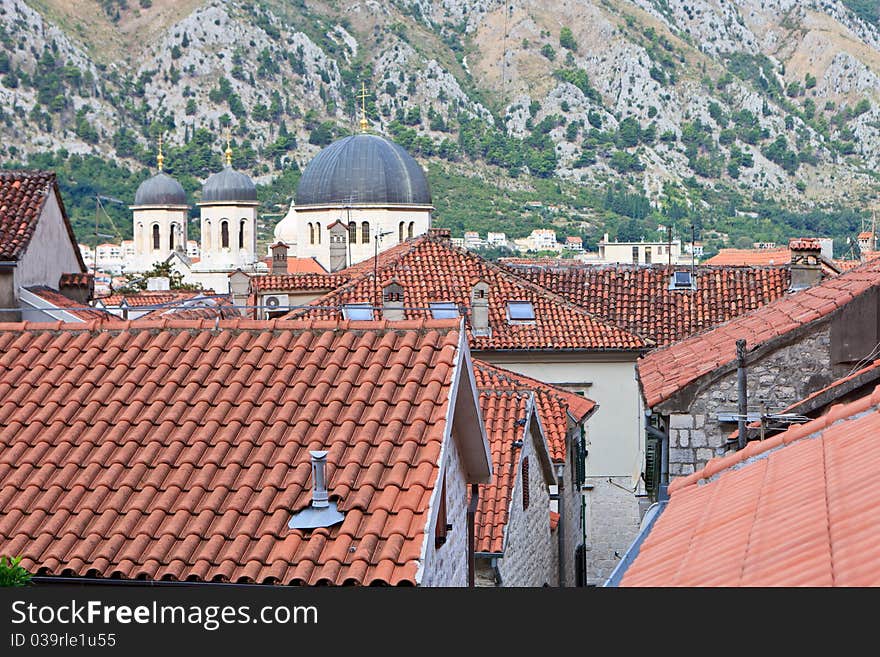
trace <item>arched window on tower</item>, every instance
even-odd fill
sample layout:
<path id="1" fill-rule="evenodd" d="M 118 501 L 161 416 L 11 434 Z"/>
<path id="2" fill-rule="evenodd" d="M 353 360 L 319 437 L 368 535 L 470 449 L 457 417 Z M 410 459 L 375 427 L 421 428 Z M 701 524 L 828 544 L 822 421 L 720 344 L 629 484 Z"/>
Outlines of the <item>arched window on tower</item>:
<path id="1" fill-rule="evenodd" d="M 315 241 L 314 232 L 314 228 L 313 224 L 310 222 L 308 223 L 309 237 L 309 243 L 314 245 Z"/>
<path id="2" fill-rule="evenodd" d="M 175 248 L 175 240 L 176 234 L 178 230 L 178 226 L 175 222 L 170 224 L 169 243 L 169 249 L 173 251 Z"/>
<path id="3" fill-rule="evenodd" d="M 229 233 L 229 222 L 224 219 L 221 223 L 221 248 L 229 248 L 230 244 Z"/>
<path id="4" fill-rule="evenodd" d="M 245 219 L 241 219 L 239 224 L 238 247 L 240 249 L 245 249 L 245 231 L 247 223 Z"/>
<path id="5" fill-rule="evenodd" d="M 413 238 L 414 236 L 414 226 L 415 228 L 414 222 L 410 222 L 408 228 L 408 238 Z"/>
<path id="6" fill-rule="evenodd" d="M 368 221 L 363 221 L 361 225 L 361 241 L 365 244 L 370 242 L 370 227 Z"/>
<path id="7" fill-rule="evenodd" d="M 405 224 L 402 220 L 399 224 L 399 242 L 403 242 L 404 240 L 404 236 Z"/>
<path id="8" fill-rule="evenodd" d="M 152 246 L 153 250 L 160 250 L 160 230 L 158 224 L 153 224 L 152 229 Z"/>
<path id="9" fill-rule="evenodd" d="M 355 244 L 356 242 L 357 233 L 356 222 L 350 221 L 348 224 L 348 240 L 350 244 Z"/>
<path id="10" fill-rule="evenodd" d="M 320 223 L 315 223 L 316 229 L 316 242 L 317 244 L 321 244 L 321 227 Z"/>

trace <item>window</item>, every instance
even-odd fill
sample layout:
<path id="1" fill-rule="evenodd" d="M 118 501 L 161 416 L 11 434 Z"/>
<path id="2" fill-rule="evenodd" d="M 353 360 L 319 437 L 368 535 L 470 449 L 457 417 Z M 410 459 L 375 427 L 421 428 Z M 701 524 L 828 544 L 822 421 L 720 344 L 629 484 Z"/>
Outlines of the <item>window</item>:
<path id="1" fill-rule="evenodd" d="M 320 223 L 316 223 L 315 226 L 316 242 L 317 244 L 321 244 L 322 237 L 321 234 L 321 228 Z"/>
<path id="2" fill-rule="evenodd" d="M 160 230 L 158 224 L 154 224 L 152 227 L 152 241 L 153 247 L 152 245 L 153 250 L 160 250 Z"/>
<path id="3" fill-rule="evenodd" d="M 529 479 L 529 458 L 524 456 L 521 466 L 522 490 L 522 506 L 523 510 L 528 509 L 530 500 Z"/>
<path id="4" fill-rule="evenodd" d="M 451 319 L 460 317 L 458 306 L 455 302 L 445 301 L 443 302 L 430 302 L 429 306 L 431 313 L 433 319 Z"/>
<path id="5" fill-rule="evenodd" d="M 369 222 L 365 221 L 361 225 L 361 240 L 364 245 L 370 242 L 370 227 Z"/>
<path id="6" fill-rule="evenodd" d="M 343 307 L 343 315 L 345 319 L 353 321 L 371 321 L 374 319 L 373 314 L 373 309 L 371 305 L 367 303 L 358 303 L 354 304 L 345 304 Z"/>
<path id="7" fill-rule="evenodd" d="M 405 223 L 401 221 L 399 224 L 399 242 L 403 242 L 404 241 L 404 237 Z"/>
<path id="8" fill-rule="evenodd" d="M 177 223 L 173 223 L 170 225 L 169 244 L 169 249 L 173 251 L 175 248 L 175 234 L 178 229 Z"/>
<path id="9" fill-rule="evenodd" d="M 696 289 L 690 271 L 675 271 L 673 274 L 670 284 L 670 289 Z"/>
<path id="10" fill-rule="evenodd" d="M 535 313 L 533 304 L 529 301 L 509 301 L 507 305 L 508 320 L 516 322 L 529 322 L 535 320 Z"/>
<path id="11" fill-rule="evenodd" d="M 350 221 L 348 224 L 348 239 L 350 244 L 356 244 L 357 232 L 356 222 Z"/>
<path id="12" fill-rule="evenodd" d="M 310 245 L 315 243 L 314 228 L 313 224 L 310 222 L 308 223 L 309 237 L 309 241 Z"/>
<path id="13" fill-rule="evenodd" d="M 652 260 L 652 248 L 650 247 L 646 247 L 645 250 L 645 263 L 647 264 L 651 264 Z"/>
<path id="14" fill-rule="evenodd" d="M 408 238 L 413 238 L 414 236 L 414 222 L 410 222 L 408 228 Z"/>
<path id="15" fill-rule="evenodd" d="M 230 243 L 229 236 L 229 222 L 225 220 L 221 222 L 221 248 L 229 248 Z"/>
<path id="16" fill-rule="evenodd" d="M 240 220 L 239 228 L 238 245 L 239 249 L 245 249 L 245 237 L 246 219 Z"/>
<path id="17" fill-rule="evenodd" d="M 435 548 L 440 548 L 446 541 L 448 531 L 450 527 L 447 522 L 446 503 L 446 493 L 445 474 L 444 472 L 440 496 L 438 502 L 438 513 L 435 528 Z"/>
<path id="18" fill-rule="evenodd" d="M 632 262 L 634 263 L 638 263 L 639 261 L 639 249 L 637 246 L 633 246 L 635 247 L 632 247 Z"/>

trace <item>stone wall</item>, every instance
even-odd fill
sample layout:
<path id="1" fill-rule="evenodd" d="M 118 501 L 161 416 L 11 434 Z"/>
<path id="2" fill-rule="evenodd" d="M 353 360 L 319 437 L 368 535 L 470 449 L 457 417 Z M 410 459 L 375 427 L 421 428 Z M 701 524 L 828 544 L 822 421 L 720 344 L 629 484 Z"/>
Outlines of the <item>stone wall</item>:
<path id="1" fill-rule="evenodd" d="M 748 405 L 750 412 L 757 410 L 763 401 L 768 412 L 778 411 L 822 388 L 851 369 L 848 365 L 832 366 L 830 354 L 830 327 L 826 324 L 807 335 L 748 364 L 747 377 Z M 671 476 L 691 474 L 705 466 L 709 459 L 726 454 L 728 437 L 738 428 L 736 422 L 722 422 L 717 419 L 718 412 L 736 412 L 738 391 L 736 369 L 698 392 L 686 413 L 673 413 L 669 415 L 670 436 L 669 463 Z"/>
<path id="2" fill-rule="evenodd" d="M 498 561 L 503 587 L 538 587 L 546 584 L 556 586 L 558 582 L 557 572 L 554 568 L 555 536 L 551 537 L 549 513 L 550 509 L 549 484 L 536 449 L 533 434 L 529 431 L 520 454 L 520 467 L 513 492 L 505 540 L 503 557 Z M 524 457 L 529 457 L 529 507 L 523 510 L 523 481 L 521 462 Z"/>
<path id="3" fill-rule="evenodd" d="M 580 425 L 572 425 L 567 436 L 566 460 L 563 467 L 561 486 L 558 491 L 561 499 L 561 512 L 560 525 L 563 535 L 561 553 L 559 549 L 558 530 L 553 536 L 557 550 L 555 557 L 555 565 L 557 573 L 560 558 L 564 563 L 564 581 L 560 582 L 560 586 L 573 587 L 576 583 L 576 547 L 584 542 L 585 526 L 585 506 L 584 493 L 576 483 L 574 460 L 574 442 L 580 432 Z M 558 503 L 552 503 L 553 511 L 560 511 Z M 555 469 L 559 469 L 560 464 L 554 464 Z"/>
<path id="4" fill-rule="evenodd" d="M 588 477 L 586 481 L 587 489 L 587 585 L 602 585 L 625 553 L 638 533 L 641 514 L 639 499 L 635 495 L 631 477 Z"/>
<path id="5" fill-rule="evenodd" d="M 451 438 L 444 447 L 444 453 L 436 486 L 431 518 L 426 530 L 425 556 L 420 582 L 420 586 L 464 587 L 468 585 L 467 505 L 469 487 L 465 479 L 464 470 L 455 439 Z M 437 513 L 437 503 L 442 476 L 446 476 L 446 504 L 447 522 L 452 525 L 445 542 L 440 548 L 435 547 L 434 535 Z"/>

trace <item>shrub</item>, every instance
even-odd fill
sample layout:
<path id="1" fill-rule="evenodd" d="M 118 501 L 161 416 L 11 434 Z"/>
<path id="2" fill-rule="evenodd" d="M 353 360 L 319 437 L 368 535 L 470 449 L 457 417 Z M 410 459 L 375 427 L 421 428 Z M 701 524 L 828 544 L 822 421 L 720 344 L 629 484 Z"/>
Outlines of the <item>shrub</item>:
<path id="1" fill-rule="evenodd" d="M 20 565 L 22 558 L 21 556 L 13 558 L 5 557 L 0 557 L 0 586 L 11 587 L 18 587 L 27 585 L 30 581 L 32 576 L 24 567 Z"/>

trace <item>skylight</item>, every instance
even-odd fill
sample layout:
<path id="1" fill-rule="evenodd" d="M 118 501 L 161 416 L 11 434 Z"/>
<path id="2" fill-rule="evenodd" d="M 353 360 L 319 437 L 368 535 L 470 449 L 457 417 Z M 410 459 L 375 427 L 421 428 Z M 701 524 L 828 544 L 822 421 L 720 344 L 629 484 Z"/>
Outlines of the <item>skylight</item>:
<path id="1" fill-rule="evenodd" d="M 695 287 L 690 271 L 683 270 L 674 272 L 670 284 L 670 289 L 692 289 Z"/>
<path id="2" fill-rule="evenodd" d="M 345 304 L 343 307 L 343 315 L 345 319 L 353 321 L 371 321 L 374 319 L 372 305 L 365 303 L 358 303 L 354 304 Z"/>
<path id="3" fill-rule="evenodd" d="M 508 319 L 512 321 L 535 321 L 535 313 L 533 304 L 529 301 L 508 301 L 507 305 Z"/>
<path id="4" fill-rule="evenodd" d="M 429 306 L 431 313 L 433 319 L 453 319 L 459 317 L 459 311 L 456 303 L 447 301 L 441 302 L 430 302 Z"/>

